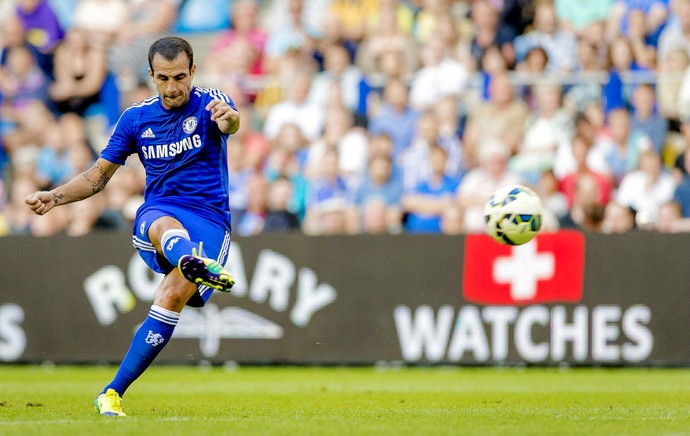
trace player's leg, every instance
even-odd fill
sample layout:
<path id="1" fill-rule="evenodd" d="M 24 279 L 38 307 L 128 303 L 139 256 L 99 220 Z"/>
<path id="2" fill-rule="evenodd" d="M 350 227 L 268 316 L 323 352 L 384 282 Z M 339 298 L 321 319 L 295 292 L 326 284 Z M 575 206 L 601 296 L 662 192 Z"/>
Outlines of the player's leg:
<path id="1" fill-rule="evenodd" d="M 184 279 L 176 270 L 172 270 L 163 279 L 155 292 L 154 301 L 147 318 L 134 335 L 130 347 L 113 380 L 104 388 L 102 393 L 96 398 L 95 405 L 97 412 L 104 415 L 125 416 L 120 405 L 120 400 L 129 386 L 146 370 L 171 338 L 180 316 L 180 312 L 189 298 L 197 292 L 197 286 Z"/>
<path id="2" fill-rule="evenodd" d="M 148 237 L 153 246 L 173 265 L 177 267 L 182 275 L 190 282 L 211 287 L 220 291 L 228 292 L 235 282 L 232 276 L 224 269 L 222 265 L 213 259 L 205 256 L 202 252 L 201 245 L 191 241 L 189 233 L 179 220 L 170 216 L 161 216 L 152 223 L 148 230 Z"/>
<path id="3" fill-rule="evenodd" d="M 179 318 L 179 314 L 185 304 L 199 307 L 205 305 L 213 291 L 205 286 L 198 286 L 185 279 L 165 256 L 160 248 L 162 236 L 169 229 L 188 230 L 194 240 L 205 240 L 207 254 L 223 264 L 227 258 L 230 240 L 229 229 L 190 217 L 178 212 L 188 227 L 183 227 L 182 223 L 160 211 L 150 211 L 137 218 L 134 228 L 133 245 L 137 248 L 142 259 L 152 270 L 165 275 L 156 291 L 153 304 L 147 318 L 135 334 L 130 347 L 113 381 L 105 387 L 94 403 L 98 412 L 105 415 L 124 415 L 120 405 L 120 401 L 126 390 L 148 367 L 169 341 Z M 156 223 L 167 223 L 167 228 L 150 229 Z M 173 246 L 186 242 L 180 239 Z M 195 304 L 189 304 L 193 299 Z"/>

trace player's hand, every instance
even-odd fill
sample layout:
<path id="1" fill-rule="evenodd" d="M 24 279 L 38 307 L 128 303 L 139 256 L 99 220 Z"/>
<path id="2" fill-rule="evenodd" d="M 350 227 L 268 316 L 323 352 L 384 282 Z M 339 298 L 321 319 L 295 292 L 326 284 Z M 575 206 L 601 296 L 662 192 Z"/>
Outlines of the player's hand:
<path id="1" fill-rule="evenodd" d="M 53 208 L 56 204 L 56 199 L 54 194 L 50 192 L 44 191 L 40 191 L 32 193 L 25 198 L 25 203 L 33 210 L 35 214 L 39 215 L 43 215 Z"/>
<path id="2" fill-rule="evenodd" d="M 208 103 L 205 109 L 211 112 L 211 120 L 217 123 L 222 131 L 226 133 L 235 133 L 239 127 L 239 113 L 235 110 L 225 101 L 215 99 Z"/>

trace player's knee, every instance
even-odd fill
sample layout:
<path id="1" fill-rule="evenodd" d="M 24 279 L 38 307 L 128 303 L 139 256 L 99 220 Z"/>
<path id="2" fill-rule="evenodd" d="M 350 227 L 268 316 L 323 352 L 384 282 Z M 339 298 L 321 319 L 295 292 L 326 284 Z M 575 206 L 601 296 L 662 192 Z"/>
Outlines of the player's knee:
<path id="1" fill-rule="evenodd" d="M 181 310 L 187 302 L 197 291 L 196 285 L 186 281 L 182 282 L 174 282 L 158 290 L 155 297 L 155 304 L 171 310 Z"/>

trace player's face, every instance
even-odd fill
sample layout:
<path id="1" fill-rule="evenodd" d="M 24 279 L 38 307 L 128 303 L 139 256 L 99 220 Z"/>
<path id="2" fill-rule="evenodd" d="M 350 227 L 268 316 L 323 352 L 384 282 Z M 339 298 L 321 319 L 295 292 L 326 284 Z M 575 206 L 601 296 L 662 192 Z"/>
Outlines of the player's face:
<path id="1" fill-rule="evenodd" d="M 192 80 L 196 69 L 196 65 L 189 66 L 189 59 L 186 53 L 182 52 L 173 60 L 168 60 L 163 56 L 157 53 L 152 60 L 152 64 L 153 70 L 149 69 L 149 74 L 161 98 L 163 106 L 167 109 L 175 108 L 182 106 L 188 102 L 192 87 Z"/>

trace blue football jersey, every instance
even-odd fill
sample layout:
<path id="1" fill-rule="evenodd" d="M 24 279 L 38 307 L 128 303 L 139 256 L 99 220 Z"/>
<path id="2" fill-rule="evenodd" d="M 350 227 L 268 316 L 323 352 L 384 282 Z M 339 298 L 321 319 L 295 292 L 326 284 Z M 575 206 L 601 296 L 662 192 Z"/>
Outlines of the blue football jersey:
<path id="1" fill-rule="evenodd" d="M 152 97 L 132 106 L 123 112 L 106 147 L 99 157 L 121 166 L 129 155 L 137 153 L 146 171 L 145 203 L 140 208 L 138 214 L 155 207 L 170 204 L 181 206 L 207 219 L 229 223 L 230 217 L 228 196 L 227 135 L 220 131 L 217 124 L 211 120 L 211 112 L 205 109 L 206 105 L 214 99 L 226 101 L 234 109 L 234 103 L 228 96 L 217 90 L 193 87 L 187 104 L 179 108 L 167 109 L 163 107 L 159 96 Z"/>

